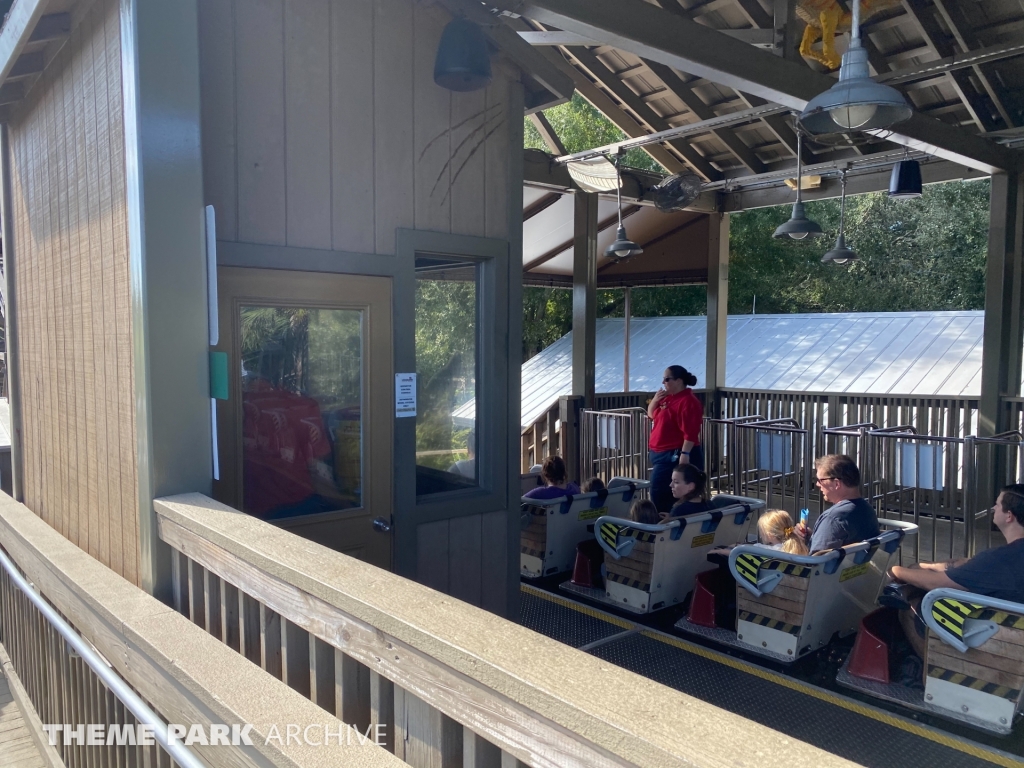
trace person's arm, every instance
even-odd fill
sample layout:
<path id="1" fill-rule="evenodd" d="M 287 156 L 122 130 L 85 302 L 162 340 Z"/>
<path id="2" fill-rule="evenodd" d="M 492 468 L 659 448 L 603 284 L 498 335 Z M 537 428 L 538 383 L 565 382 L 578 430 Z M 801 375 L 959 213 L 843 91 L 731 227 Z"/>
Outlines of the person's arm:
<path id="1" fill-rule="evenodd" d="M 648 405 L 647 412 L 648 417 L 653 421 L 656 412 L 660 405 L 661 400 L 666 396 L 666 391 L 663 389 L 659 389 L 655 393 L 652 399 Z"/>
<path id="2" fill-rule="evenodd" d="M 688 404 L 680 413 L 680 430 L 685 438 L 681 447 L 679 461 L 680 465 L 689 464 L 689 455 L 698 438 L 703 415 L 698 409 L 699 403 Z"/>
<path id="3" fill-rule="evenodd" d="M 898 566 L 893 566 L 890 570 L 892 575 L 895 580 L 917 587 L 926 591 L 939 588 L 946 588 L 964 590 L 962 586 L 950 579 L 945 570 L 945 563 L 933 564 L 922 564 L 922 566 L 939 566 L 937 567 L 923 567 L 917 568 Z"/>
<path id="4" fill-rule="evenodd" d="M 685 440 L 680 450 L 679 463 L 680 465 L 689 464 L 689 455 L 694 445 L 694 442 L 689 440 Z"/>

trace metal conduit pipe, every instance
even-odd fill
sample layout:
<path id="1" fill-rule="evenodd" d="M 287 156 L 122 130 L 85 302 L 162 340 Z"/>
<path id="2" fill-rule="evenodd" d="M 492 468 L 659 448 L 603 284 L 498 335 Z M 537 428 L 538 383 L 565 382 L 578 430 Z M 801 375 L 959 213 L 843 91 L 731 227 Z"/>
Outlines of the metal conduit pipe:
<path id="1" fill-rule="evenodd" d="M 0 549 L 0 563 L 16 585 L 103 682 L 107 687 L 132 713 L 141 724 L 151 726 L 156 740 L 181 768 L 208 768 L 181 742 L 176 740 L 173 744 L 168 737 L 167 725 L 122 679 L 72 627 L 44 600 L 30 583 L 26 581 L 6 554 Z"/>

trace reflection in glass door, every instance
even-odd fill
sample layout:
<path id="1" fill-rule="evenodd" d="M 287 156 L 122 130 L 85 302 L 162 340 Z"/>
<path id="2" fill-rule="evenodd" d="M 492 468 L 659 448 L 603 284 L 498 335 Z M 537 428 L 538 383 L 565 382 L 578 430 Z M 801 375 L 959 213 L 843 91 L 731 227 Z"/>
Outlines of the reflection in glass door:
<path id="1" fill-rule="evenodd" d="M 362 507 L 362 310 L 293 308 L 244 305 L 240 307 L 243 477 L 243 511 L 269 520 Z"/>
<path id="2" fill-rule="evenodd" d="M 393 473 L 393 350 L 390 278 L 243 268 L 220 267 L 218 285 L 221 335 L 218 349 L 229 355 L 229 401 L 217 405 L 221 479 L 213 484 L 216 499 L 325 546 L 388 569 L 391 564 L 391 520 Z"/>

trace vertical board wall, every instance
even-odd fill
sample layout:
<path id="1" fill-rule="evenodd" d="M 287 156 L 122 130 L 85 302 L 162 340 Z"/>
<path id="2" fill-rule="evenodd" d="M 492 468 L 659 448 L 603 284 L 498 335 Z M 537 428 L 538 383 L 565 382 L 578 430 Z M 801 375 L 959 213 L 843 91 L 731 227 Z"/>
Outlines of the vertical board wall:
<path id="1" fill-rule="evenodd" d="M 395 255 L 395 229 L 404 228 L 501 238 L 508 237 L 509 75 L 498 70 L 488 90 L 454 94 L 433 84 L 433 65 L 440 33 L 449 18 L 443 11 L 412 0 L 348 2 L 341 0 L 204 0 L 199 4 L 203 124 L 202 132 L 206 202 L 216 207 L 218 240 L 386 255 Z"/>
<path id="2" fill-rule="evenodd" d="M 135 412 L 127 240 L 125 156 L 118 1 L 97 0 L 9 122 L 15 251 L 19 266 L 19 330 L 23 426 L 24 504 L 66 537 L 128 580 L 139 583 L 139 534 Z"/>
<path id="3" fill-rule="evenodd" d="M 394 275 L 413 266 L 394 263 L 397 228 L 518 241 L 522 199 L 510 200 L 510 182 L 521 187 L 521 170 L 509 164 L 514 152 L 522 152 L 521 87 L 518 72 L 494 58 L 495 78 L 485 91 L 452 94 L 433 83 L 433 66 L 441 31 L 451 18 L 442 9 L 412 0 L 201 0 L 199 13 L 203 161 L 206 202 L 216 209 L 218 241 L 278 248 L 262 250 L 259 265 L 294 269 L 305 249 L 362 256 L 361 272 Z M 435 588 L 503 614 L 509 607 L 510 580 L 519 570 L 508 535 L 507 510 L 461 515 L 453 508 L 452 518 L 417 524 L 415 578 Z M 521 261 L 511 272 L 518 278 Z"/>

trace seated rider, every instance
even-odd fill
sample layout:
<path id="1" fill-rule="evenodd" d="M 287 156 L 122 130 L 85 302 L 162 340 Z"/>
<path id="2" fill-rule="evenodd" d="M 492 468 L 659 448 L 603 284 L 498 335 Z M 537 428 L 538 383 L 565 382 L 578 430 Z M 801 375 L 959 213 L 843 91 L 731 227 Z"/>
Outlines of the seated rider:
<path id="1" fill-rule="evenodd" d="M 533 499 L 550 499 L 579 494 L 580 490 L 576 484 L 568 481 L 566 467 L 562 457 L 555 455 L 551 455 L 546 458 L 542 465 L 541 476 L 545 482 L 545 486 L 535 488 L 526 493 L 525 497 Z"/>
<path id="2" fill-rule="evenodd" d="M 869 503 L 861 497 L 861 478 L 859 469 L 851 457 L 846 455 L 830 454 L 816 459 L 816 481 L 824 500 L 833 504 L 819 516 L 811 529 L 801 522 L 795 530 L 807 544 L 810 555 L 860 542 L 879 535 L 880 531 L 875 512 Z"/>
<path id="3" fill-rule="evenodd" d="M 590 478 L 582 483 L 581 490 L 584 493 L 588 493 L 600 491 L 606 488 L 605 484 L 601 478 L 595 476 Z"/>
<path id="4" fill-rule="evenodd" d="M 629 511 L 629 520 L 644 524 L 656 525 L 662 522 L 654 502 L 648 499 L 637 499 L 632 504 Z"/>
<path id="5" fill-rule="evenodd" d="M 758 518 L 757 525 L 760 543 L 774 549 L 793 554 L 808 555 L 807 546 L 797 533 L 792 518 L 789 513 L 783 510 L 776 509 L 767 511 Z"/>
<path id="6" fill-rule="evenodd" d="M 711 509 L 706 493 L 707 475 L 701 470 L 691 464 L 678 464 L 673 469 L 670 484 L 670 490 L 675 502 L 669 513 L 665 514 L 663 522 L 668 522 L 673 518 L 705 512 Z"/>
<path id="7" fill-rule="evenodd" d="M 1016 603 L 1024 604 L 1024 484 L 1011 484 L 1002 488 L 992 509 L 993 522 L 1005 538 L 1005 545 L 982 551 L 973 557 L 940 563 L 920 563 L 910 566 L 893 566 L 889 572 L 897 582 L 926 591 L 939 588 L 955 589 Z M 907 638 L 919 656 L 924 657 L 924 627 L 915 623 L 912 610 L 903 610 L 900 618 Z M 919 594 L 909 600 L 916 610 L 921 600 Z M 879 598 L 883 604 L 897 605 L 897 602 Z M 889 596 L 893 595 L 891 585 L 885 589 Z"/>

